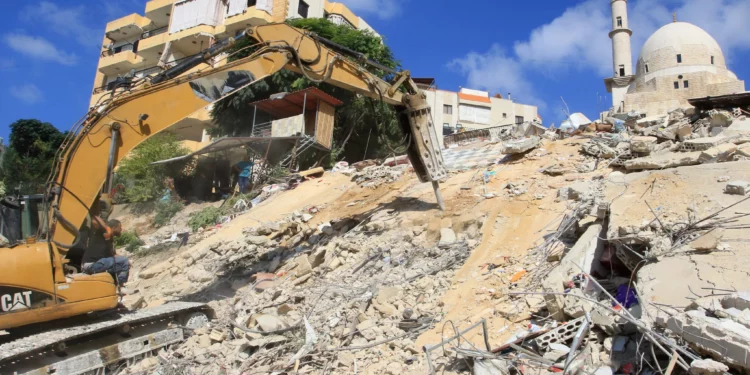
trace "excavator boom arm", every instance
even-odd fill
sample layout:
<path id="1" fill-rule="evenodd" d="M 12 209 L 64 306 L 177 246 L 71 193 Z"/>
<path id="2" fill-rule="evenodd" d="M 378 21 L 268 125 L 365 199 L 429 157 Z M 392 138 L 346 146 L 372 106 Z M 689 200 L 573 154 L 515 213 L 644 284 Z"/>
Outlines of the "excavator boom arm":
<path id="1" fill-rule="evenodd" d="M 445 177 L 445 171 L 429 108 L 423 94 L 405 72 L 397 73 L 393 84 L 386 82 L 370 72 L 353 59 L 331 49 L 314 36 L 286 24 L 269 24 L 248 29 L 244 35 L 258 42 L 255 52 L 251 55 L 216 68 L 205 65 L 205 69 L 195 70 L 203 63 L 226 51 L 239 37 L 222 42 L 184 63 L 151 78 L 150 82 L 143 83 L 91 109 L 75 136 L 65 145 L 51 177 L 50 194 L 53 208 L 50 213 L 51 238 L 61 252 L 72 244 L 80 227 L 109 177 L 113 167 L 137 145 L 193 113 L 283 69 L 295 71 L 316 82 L 325 82 L 396 106 L 403 131 L 411 135 L 408 152 L 415 170 L 422 181 L 432 181 L 437 188 L 437 180 Z"/>

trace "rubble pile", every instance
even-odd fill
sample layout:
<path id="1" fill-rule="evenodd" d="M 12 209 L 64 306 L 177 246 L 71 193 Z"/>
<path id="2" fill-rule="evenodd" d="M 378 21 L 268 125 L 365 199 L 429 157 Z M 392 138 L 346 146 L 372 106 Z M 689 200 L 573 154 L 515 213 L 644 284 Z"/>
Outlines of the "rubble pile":
<path id="1" fill-rule="evenodd" d="M 291 214 L 284 219 L 244 230 L 242 237 L 196 246 L 172 260 L 150 266 L 139 273 L 134 295 L 139 306 L 151 306 L 177 299 L 208 301 L 216 315 L 208 327 L 195 330 L 188 339 L 127 370 L 166 373 L 239 374 L 307 373 L 340 374 L 472 373 L 476 375 L 565 373 L 570 374 L 703 374 L 745 373 L 750 372 L 750 294 L 736 289 L 747 284 L 741 232 L 750 227 L 750 213 L 741 204 L 750 200 L 750 127 L 744 111 L 678 109 L 663 116 L 644 118 L 635 113 L 613 116 L 604 123 L 583 124 L 573 131 L 532 135 L 503 142 L 505 156 L 494 160 L 502 168 L 483 167 L 462 175 L 462 182 L 445 185 L 459 210 L 420 222 L 406 212 L 430 209 L 407 199 L 334 220 L 318 217 L 314 206 Z M 400 179 L 410 167 L 403 157 L 380 164 L 373 161 L 337 165 L 333 172 L 348 175 L 358 186 L 374 188 Z M 483 232 L 484 214 L 492 216 L 492 227 Z M 539 236 L 536 241 L 513 242 L 527 236 Z"/>
<path id="2" fill-rule="evenodd" d="M 698 113 L 694 108 L 678 108 L 667 115 L 655 118 L 638 119 L 638 116 L 630 116 L 623 131 L 617 134 L 607 133 L 599 133 L 581 147 L 583 153 L 602 159 L 612 159 L 609 164 L 632 170 L 648 170 L 746 159 L 744 152 L 738 152 L 738 146 L 748 142 L 747 128 L 750 123 L 743 111 L 712 110 Z M 614 123 L 621 120 L 610 117 L 608 120 Z"/>
<path id="3" fill-rule="evenodd" d="M 422 361 L 413 340 L 417 335 L 441 321 L 439 298 L 448 287 L 455 269 L 467 259 L 479 233 L 481 222 L 475 219 L 452 222 L 447 218 L 445 226 L 436 231 L 424 225 L 412 225 L 392 210 L 379 210 L 364 220 L 348 218 L 311 226 L 312 215 L 306 212 L 297 212 L 280 221 L 247 230 L 244 238 L 186 252 L 171 262 L 165 262 L 141 271 L 135 287 L 147 295 L 145 303 L 151 305 L 155 299 L 208 298 L 216 316 L 208 327 L 197 330 L 184 342 L 160 353 L 158 360 L 147 359 L 129 370 L 132 374 L 147 369 L 152 372 L 186 367 L 203 374 L 238 374 L 250 370 L 270 373 L 298 368 L 300 372 L 320 371 L 324 368 L 331 374 L 351 374 L 358 368 L 368 368 L 372 374 L 400 374 L 412 364 L 416 366 Z M 160 283 L 168 276 L 172 283 Z M 231 295 L 217 299 L 211 295 Z"/>
<path id="4" fill-rule="evenodd" d="M 367 167 L 358 172 L 352 173 L 352 181 L 363 187 L 375 188 L 384 183 L 391 183 L 401 178 L 405 170 L 409 168 L 409 166 L 403 165 L 393 167 L 383 166 L 373 166 Z"/>

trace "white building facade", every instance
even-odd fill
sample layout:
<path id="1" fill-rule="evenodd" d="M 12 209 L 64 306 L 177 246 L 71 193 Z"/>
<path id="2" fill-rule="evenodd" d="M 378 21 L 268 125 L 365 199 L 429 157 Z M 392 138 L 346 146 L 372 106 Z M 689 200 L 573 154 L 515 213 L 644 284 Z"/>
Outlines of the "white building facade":
<path id="1" fill-rule="evenodd" d="M 536 106 L 521 104 L 498 95 L 491 97 L 488 92 L 463 88 L 458 92 L 435 89 L 424 89 L 428 103 L 432 109 L 432 119 L 443 147 L 442 141 L 444 133 L 465 130 L 471 130 L 502 126 L 509 126 L 526 122 L 537 121 L 541 122 Z"/>

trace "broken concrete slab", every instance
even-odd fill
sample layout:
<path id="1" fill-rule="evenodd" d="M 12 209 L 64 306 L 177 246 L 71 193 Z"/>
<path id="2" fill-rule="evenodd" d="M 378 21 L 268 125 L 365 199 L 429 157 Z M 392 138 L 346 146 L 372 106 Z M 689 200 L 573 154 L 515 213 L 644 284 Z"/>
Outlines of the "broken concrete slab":
<path id="1" fill-rule="evenodd" d="M 653 150 L 657 143 L 657 138 L 648 136 L 636 136 L 631 138 L 631 144 L 630 148 L 632 152 L 635 152 L 643 154 L 650 154 L 652 150 Z"/>
<path id="2" fill-rule="evenodd" d="M 257 324 L 258 327 L 265 332 L 270 332 L 278 330 L 284 328 L 285 326 L 284 322 L 279 318 L 275 316 L 267 314 L 261 314 L 253 317 L 253 319 Z"/>
<path id="3" fill-rule="evenodd" d="M 592 224 L 589 227 L 563 258 L 558 266 L 550 272 L 542 283 L 544 291 L 560 293 L 564 292 L 564 283 L 571 280 L 573 276 L 580 274 L 581 270 L 579 266 L 583 268 L 584 272 L 590 273 L 606 274 L 606 270 L 600 265 L 599 260 L 604 249 L 604 242 L 599 238 L 605 238 L 602 224 Z M 548 309 L 553 318 L 561 321 L 565 319 L 564 306 L 565 308 L 565 299 L 561 296 L 553 296 L 549 297 L 545 297 Z"/>
<path id="4" fill-rule="evenodd" d="M 709 163 L 722 162 L 730 160 L 732 155 L 736 150 L 737 146 L 731 143 L 726 143 L 721 145 L 716 146 L 702 152 L 699 158 L 699 162 L 702 164 Z"/>
<path id="5" fill-rule="evenodd" d="M 719 319 L 707 316 L 703 310 L 694 310 L 675 315 L 667 321 L 666 327 L 676 335 L 691 344 L 697 350 L 732 366 L 746 370 L 750 370 L 750 328 L 729 319 Z"/>
<path id="6" fill-rule="evenodd" d="M 528 151 L 538 146 L 540 142 L 540 138 L 533 135 L 532 137 L 515 140 L 507 141 L 503 143 L 504 149 L 503 154 L 520 154 Z"/>
<path id="7" fill-rule="evenodd" d="M 306 256 L 300 256 L 297 260 L 296 276 L 299 278 L 309 274 L 312 272 L 312 266 Z"/>
<path id="8" fill-rule="evenodd" d="M 716 136 L 712 137 L 697 138 L 685 141 L 682 145 L 682 150 L 690 152 L 695 151 L 704 151 L 716 146 L 732 141 L 735 137 Z"/>
<path id="9" fill-rule="evenodd" d="M 448 246 L 456 242 L 457 238 L 455 233 L 452 229 L 448 228 L 442 228 L 440 231 L 440 238 L 438 246 Z"/>
<path id="10" fill-rule="evenodd" d="M 699 160 L 702 152 L 688 152 L 686 153 L 675 153 L 663 154 L 629 160 L 624 163 L 626 169 L 631 170 L 646 170 L 670 168 L 700 164 Z"/>
<path id="11" fill-rule="evenodd" d="M 587 181 L 581 181 L 558 190 L 558 198 L 565 200 L 573 200 L 580 201 L 585 200 L 591 196 L 593 192 L 593 186 L 591 182 Z"/>
<path id="12" fill-rule="evenodd" d="M 721 375 L 729 371 L 729 367 L 722 363 L 709 359 L 701 359 L 695 360 L 690 364 L 689 375 Z"/>

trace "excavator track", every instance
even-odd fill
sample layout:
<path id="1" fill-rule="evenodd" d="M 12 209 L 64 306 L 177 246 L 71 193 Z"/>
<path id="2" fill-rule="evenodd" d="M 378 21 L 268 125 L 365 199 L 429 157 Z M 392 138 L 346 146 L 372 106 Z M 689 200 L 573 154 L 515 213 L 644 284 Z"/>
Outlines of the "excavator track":
<path id="1" fill-rule="evenodd" d="M 211 310 L 203 303 L 175 302 L 148 309 L 123 313 L 108 319 L 96 320 L 87 324 L 41 332 L 0 345 L 0 374 L 43 374 L 70 375 L 93 373 L 109 373 L 108 369 L 134 357 L 147 356 L 150 352 L 183 340 L 185 319 L 192 317 L 200 319 L 201 313 L 209 319 Z M 171 324 L 178 319 L 184 320 L 178 325 Z"/>

